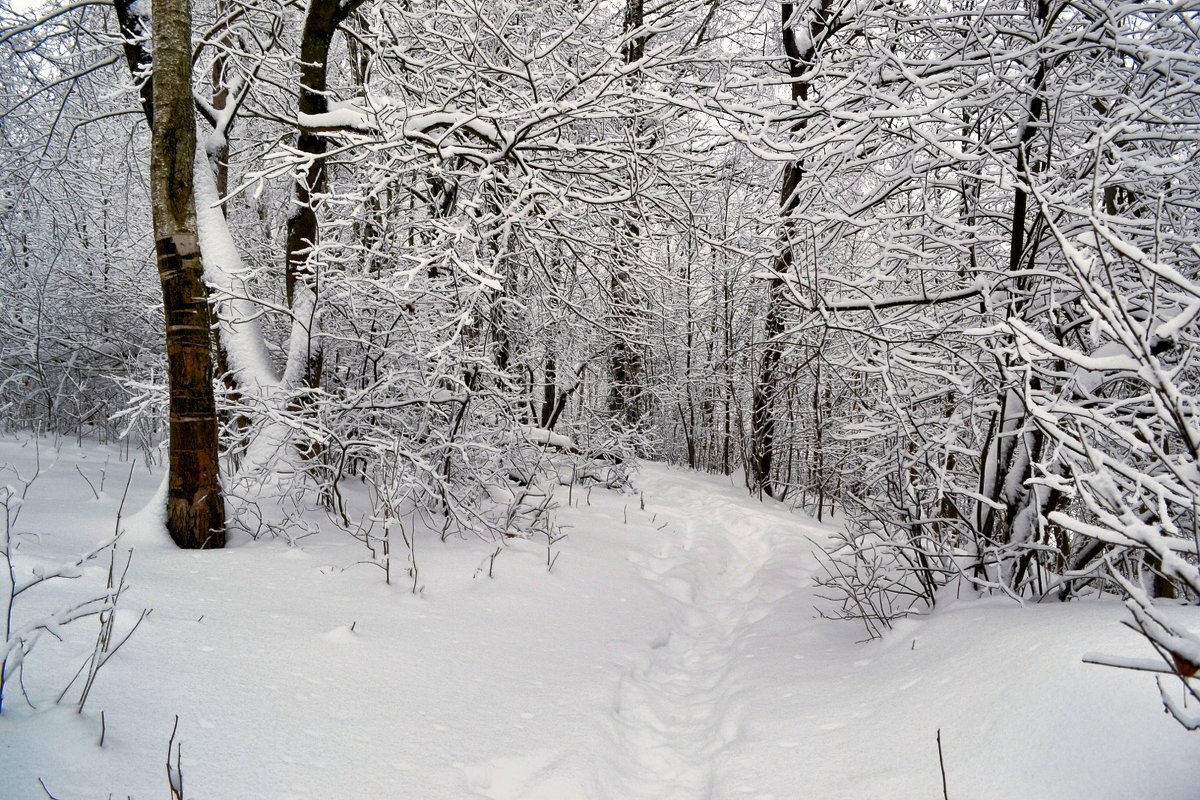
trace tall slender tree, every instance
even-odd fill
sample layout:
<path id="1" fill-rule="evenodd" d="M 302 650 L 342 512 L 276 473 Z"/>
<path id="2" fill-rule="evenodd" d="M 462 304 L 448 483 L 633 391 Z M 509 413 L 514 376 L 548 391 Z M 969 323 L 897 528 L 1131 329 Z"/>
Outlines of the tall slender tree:
<path id="1" fill-rule="evenodd" d="M 787 279 L 794 266 L 795 215 L 799 204 L 799 191 L 805 170 L 804 159 L 798 158 L 784 165 L 780 194 L 781 238 L 780 247 L 768 283 L 768 297 L 763 333 L 763 348 L 753 395 L 751 416 L 752 432 L 750 463 L 747 473 L 751 490 L 770 496 L 776 495 L 773 480 L 776 430 L 775 402 L 782 382 L 781 367 L 784 345 L 781 340 L 785 323 Z M 833 0 L 820 0 L 811 10 L 811 18 L 804 22 L 795 3 L 787 2 L 782 5 L 781 34 L 793 104 L 799 105 L 807 101 L 813 86 L 817 58 L 822 44 L 834 25 Z M 791 130 L 798 137 L 802 137 L 808 125 L 806 117 L 800 115 Z"/>
<path id="2" fill-rule="evenodd" d="M 210 313 L 199 248 L 193 187 L 196 136 L 191 83 L 191 20 L 188 0 L 153 0 L 153 110 L 151 164 L 151 193 L 156 255 L 163 296 L 169 387 L 169 485 L 167 501 L 167 528 L 177 545 L 186 548 L 224 547 L 224 510 L 218 469 L 218 423 L 214 396 Z"/>
<path id="3" fill-rule="evenodd" d="M 636 263 L 642 227 L 637 214 L 637 171 L 630 170 L 630 183 L 632 206 L 628 217 L 618 222 L 615 235 L 618 243 L 617 262 L 609 281 L 614 323 L 617 333 L 613 340 L 609 363 L 610 376 L 609 409 L 626 425 L 637 428 L 643 416 L 644 367 L 635 334 L 639 316 L 636 284 L 631 273 Z M 645 54 L 647 38 L 645 27 L 643 0 L 627 0 L 623 25 L 622 63 L 630 73 L 627 79 L 631 90 L 636 89 L 640 80 L 637 70 Z M 631 165 L 637 160 L 636 148 L 643 134 L 644 123 L 639 119 L 630 124 L 633 150 Z"/>

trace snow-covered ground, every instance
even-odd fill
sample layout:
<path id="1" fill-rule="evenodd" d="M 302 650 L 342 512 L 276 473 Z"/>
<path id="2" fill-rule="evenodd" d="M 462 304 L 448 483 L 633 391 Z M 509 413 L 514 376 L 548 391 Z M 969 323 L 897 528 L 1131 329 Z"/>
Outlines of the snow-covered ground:
<path id="1" fill-rule="evenodd" d="M 747 498 L 730 480 L 647 464 L 635 479 L 642 496 L 576 487 L 555 514 L 568 535 L 550 572 L 545 541 L 508 540 L 486 575 L 495 543 L 417 538 L 418 594 L 398 566 L 388 587 L 361 545 L 342 533 L 326 533 L 297 542 L 235 540 L 226 551 L 176 551 L 144 516 L 126 521 L 134 554 L 119 621 L 128 626 L 143 607 L 154 611 L 100 675 L 83 715 L 52 703 L 91 648 L 96 621 L 76 622 L 62 645 L 46 638 L 29 659 L 25 680 L 38 711 L 12 697 L 0 721 L 0 799 L 45 798 L 39 777 L 55 798 L 167 798 L 166 748 L 176 715 L 187 799 L 374 798 L 537 800 L 941 798 L 937 735 L 940 730 L 950 799 L 1194 798 L 1200 795 L 1200 734 L 1188 734 L 1161 712 L 1151 676 L 1081 664 L 1088 650 L 1147 656 L 1114 601 L 1018 608 L 1008 601 L 962 601 L 928 618 L 907 621 L 881 642 L 861 644 L 862 628 L 818 618 L 813 547 L 829 532 L 814 521 Z M 23 543 L 19 558 L 59 558 L 86 549 L 111 532 L 127 467 L 113 449 L 42 444 L 43 473 L 29 493 L 19 528 L 42 536 Z M 45 612 L 104 584 L 106 559 L 77 580 L 44 584 L 18 600 L 18 619 Z M 145 506 L 162 476 L 137 466 L 126 509 Z M 0 461 L 29 471 L 33 446 L 4 439 Z M 106 486 L 97 500 L 82 475 L 97 485 L 103 469 Z"/>

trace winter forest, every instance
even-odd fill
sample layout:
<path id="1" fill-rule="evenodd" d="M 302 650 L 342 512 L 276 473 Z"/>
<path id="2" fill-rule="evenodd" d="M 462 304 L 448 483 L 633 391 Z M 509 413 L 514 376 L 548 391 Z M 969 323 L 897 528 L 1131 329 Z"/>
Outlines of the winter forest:
<path id="1" fill-rule="evenodd" d="M 1200 792 L 1200 30 L 1197 0 L 0 0 L 0 798 L 490 798 L 494 800 L 821 798 L 1196 798 Z"/>

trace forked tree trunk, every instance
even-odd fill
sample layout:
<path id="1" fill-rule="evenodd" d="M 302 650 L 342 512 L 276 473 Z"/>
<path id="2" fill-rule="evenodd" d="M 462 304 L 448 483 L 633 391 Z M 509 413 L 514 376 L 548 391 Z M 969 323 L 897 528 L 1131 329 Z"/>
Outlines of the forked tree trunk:
<path id="1" fill-rule="evenodd" d="M 1055 500 L 1052 491 L 1040 496 L 1026 485 L 1045 449 L 1045 434 L 1032 421 L 1017 385 L 1012 355 L 997 355 L 997 367 L 1003 383 L 989 427 L 991 435 L 984 453 L 986 459 L 980 481 L 981 494 L 991 499 L 993 503 L 980 506 L 980 537 L 985 547 L 1007 547 L 1010 554 L 1002 560 L 1000 579 L 1016 590 L 1023 580 L 1034 552 L 1028 548 L 1034 537 L 1036 521 Z M 1008 272 L 1014 289 L 1009 296 L 992 299 L 1004 301 L 1004 318 L 1027 318 L 1034 279 L 1021 273 L 1032 272 L 1038 260 L 1038 220 L 1029 226 L 1029 193 L 1048 153 L 1049 142 L 1044 139 L 1050 123 L 1045 93 L 1049 75 L 1047 54 L 1039 53 L 1016 151 L 1017 182 L 1014 191 L 1009 242 Z M 1046 36 L 1053 24 L 1048 0 L 1037 0 L 1030 7 L 1033 34 L 1040 39 Z"/>
<path id="2" fill-rule="evenodd" d="M 294 204 L 287 220 L 286 233 L 285 286 L 288 304 L 309 333 L 303 361 L 298 370 L 289 365 L 290 376 L 299 387 L 316 388 L 320 386 L 323 363 L 323 353 L 319 325 L 316 269 L 311 260 L 320 232 L 314 203 L 327 189 L 326 163 L 327 139 L 319 133 L 305 129 L 299 133 L 295 149 L 309 157 L 305 168 L 298 173 L 294 186 Z M 328 58 L 336 31 L 365 0 L 312 0 L 307 7 L 300 42 L 300 81 L 297 111 L 299 115 L 316 115 L 328 111 Z"/>
<path id="3" fill-rule="evenodd" d="M 163 295 L 169 387 L 169 462 L 167 528 L 175 542 L 182 548 L 224 547 L 225 523 L 218 467 L 218 425 L 213 386 L 210 313 L 198 244 L 193 185 L 196 138 L 191 85 L 191 37 L 189 0 L 153 0 L 154 79 L 151 166 L 151 194 L 157 262 Z"/>
<path id="4" fill-rule="evenodd" d="M 285 241 L 285 286 L 286 298 L 293 317 L 289 356 L 283 379 L 286 387 L 300 391 L 289 404 L 288 411 L 295 415 L 312 416 L 315 412 L 311 391 L 321 387 L 324 360 L 319 291 L 319 270 L 314 258 L 315 250 L 319 243 L 320 229 L 315 204 L 328 189 L 325 158 L 328 140 L 313 130 L 300 129 L 295 149 L 308 157 L 306 166 L 296 174 L 293 206 L 287 218 Z M 297 109 L 298 115 L 318 115 L 328 111 L 328 60 L 334 37 L 339 27 L 365 0 L 310 0 L 305 14 L 300 43 L 300 82 Z M 298 453 L 310 461 L 319 458 L 323 448 L 315 438 L 306 437 L 296 445 Z"/>

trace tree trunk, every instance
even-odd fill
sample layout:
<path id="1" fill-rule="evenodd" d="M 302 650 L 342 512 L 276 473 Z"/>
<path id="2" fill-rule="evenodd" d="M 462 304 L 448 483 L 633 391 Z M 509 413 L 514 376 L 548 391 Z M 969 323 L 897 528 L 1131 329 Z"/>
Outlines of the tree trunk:
<path id="1" fill-rule="evenodd" d="M 772 477 L 776 421 L 774 405 L 783 353 L 780 338 L 784 330 L 786 277 L 792 270 L 794 255 L 792 244 L 795 212 L 799 201 L 798 192 L 805 168 L 803 160 L 796 160 L 785 166 L 780 197 L 780 210 L 783 228 L 781 245 L 768 286 L 767 308 L 764 333 L 764 347 L 752 400 L 751 427 L 751 450 L 748 474 L 751 491 L 774 496 L 775 490 Z M 833 0 L 821 0 L 814 9 L 803 36 L 796 35 L 801 24 L 796 18 L 796 3 L 782 4 L 781 35 L 787 62 L 792 100 L 798 103 L 808 98 L 812 83 L 811 69 L 822 40 L 830 31 Z M 793 134 L 802 135 L 808 124 L 802 118 L 792 128 Z"/>
<path id="2" fill-rule="evenodd" d="M 294 204 L 287 220 L 286 238 L 285 286 L 288 303 L 308 333 L 302 364 L 289 365 L 289 375 L 300 388 L 315 388 L 320 385 L 323 362 L 317 305 L 317 275 L 309 259 L 318 241 L 319 227 L 313 200 L 327 190 L 325 163 L 327 140 L 316 132 L 304 130 L 299 133 L 296 147 L 299 152 L 310 156 L 306 168 L 296 177 Z M 297 109 L 299 115 L 316 115 L 327 111 L 328 58 L 333 38 L 338 28 L 364 0 L 312 0 L 305 15 L 300 45 L 300 88 Z"/>
<path id="3" fill-rule="evenodd" d="M 135 0 L 115 0 L 114 5 L 123 42 L 123 50 L 132 80 L 138 88 L 141 105 L 148 124 L 153 124 L 153 60 L 151 52 L 144 44 L 150 21 L 144 17 L 144 6 L 140 12 Z"/>
<path id="4" fill-rule="evenodd" d="M 163 295 L 169 387 L 169 477 L 167 505 L 167 528 L 175 542 L 182 548 L 224 547 L 225 524 L 218 466 L 218 427 L 213 385 L 210 312 L 199 252 L 193 186 L 196 137 L 191 86 L 191 37 L 189 0 L 153 0 L 154 79 L 151 166 L 151 192 L 157 261 Z"/>
<path id="5" fill-rule="evenodd" d="M 628 219 L 618 223 L 617 265 L 610 277 L 610 291 L 616 332 L 609 360 L 610 382 L 609 409 L 625 426 L 639 428 L 645 415 L 644 368 L 640 346 L 634 334 L 643 315 L 632 273 L 639 259 L 641 229 L 636 203 Z M 623 28 L 622 61 L 628 67 L 644 58 L 647 37 L 643 30 L 644 20 L 643 0 L 627 0 Z M 634 149 L 642 137 L 643 123 L 639 120 L 632 122 Z M 630 91 L 641 81 L 636 74 L 631 79 Z"/>

